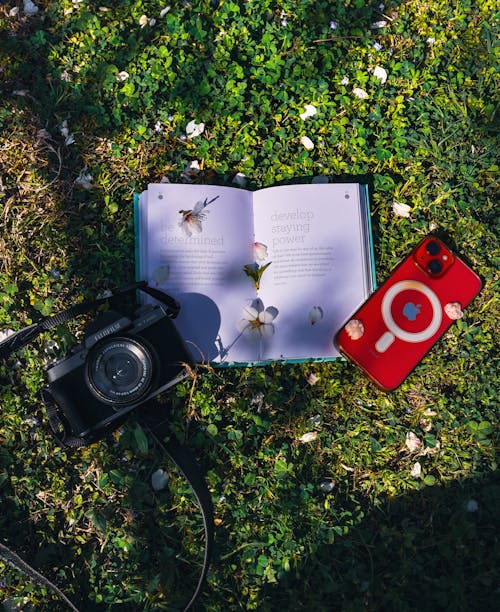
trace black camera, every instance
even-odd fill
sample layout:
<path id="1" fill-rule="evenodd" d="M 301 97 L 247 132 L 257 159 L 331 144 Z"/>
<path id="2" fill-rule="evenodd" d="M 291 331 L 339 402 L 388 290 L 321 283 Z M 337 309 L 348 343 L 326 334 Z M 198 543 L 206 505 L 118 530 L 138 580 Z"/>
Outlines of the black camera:
<path id="1" fill-rule="evenodd" d="M 171 320 L 171 314 L 165 305 L 145 305 L 136 311 L 133 320 L 114 311 L 104 312 L 88 325 L 84 342 L 72 350 L 73 354 L 50 366 L 47 371 L 48 390 L 69 425 L 72 435 L 80 438 L 95 437 L 107 430 L 129 412 L 172 386 L 187 376 L 192 363 L 189 352 Z"/>

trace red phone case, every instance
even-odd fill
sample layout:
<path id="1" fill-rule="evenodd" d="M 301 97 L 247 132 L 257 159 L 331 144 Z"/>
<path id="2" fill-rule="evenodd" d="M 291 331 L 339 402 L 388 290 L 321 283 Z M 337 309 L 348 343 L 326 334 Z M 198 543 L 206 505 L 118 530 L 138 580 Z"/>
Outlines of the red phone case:
<path id="1" fill-rule="evenodd" d="M 336 335 L 335 342 L 340 352 L 364 370 L 373 381 L 384 390 L 389 391 L 399 386 L 408 375 L 465 308 L 479 292 L 482 286 L 481 280 L 462 259 L 440 240 L 434 236 L 429 236 L 418 244 L 404 261 L 398 265 L 391 275 L 367 300 Z"/>

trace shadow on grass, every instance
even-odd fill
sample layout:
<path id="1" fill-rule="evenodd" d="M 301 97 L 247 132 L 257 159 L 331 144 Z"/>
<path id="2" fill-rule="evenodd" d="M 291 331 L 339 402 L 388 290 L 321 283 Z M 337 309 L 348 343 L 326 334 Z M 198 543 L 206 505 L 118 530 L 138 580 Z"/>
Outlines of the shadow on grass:
<path id="1" fill-rule="evenodd" d="M 482 477 L 454 482 L 442 487 L 430 487 L 392 499 L 379 500 L 377 507 L 370 509 L 358 525 L 329 545 L 319 542 L 309 561 L 289 571 L 279 584 L 265 588 L 266 602 L 265 610 L 315 610 L 324 612 L 369 610 L 408 612 L 441 610 L 453 612 L 474 610 L 489 611 L 497 610 L 500 603 L 500 576 L 498 571 L 499 547 L 499 531 L 500 479 L 497 471 Z M 333 496 L 331 506 L 341 502 Z"/>

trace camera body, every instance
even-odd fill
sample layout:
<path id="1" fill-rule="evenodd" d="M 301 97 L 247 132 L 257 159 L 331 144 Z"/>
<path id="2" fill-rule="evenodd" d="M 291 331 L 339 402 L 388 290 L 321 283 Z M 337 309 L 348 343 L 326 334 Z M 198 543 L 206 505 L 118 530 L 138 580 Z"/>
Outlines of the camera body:
<path id="1" fill-rule="evenodd" d="M 72 436 L 83 439 L 88 437 L 97 438 L 109 431 L 110 427 L 117 427 L 127 414 L 185 378 L 194 364 L 190 354 L 171 319 L 172 315 L 163 304 L 147 305 L 138 308 L 132 319 L 112 310 L 100 314 L 87 326 L 84 343 L 73 348 L 72 354 L 51 365 L 47 370 L 48 390 L 70 429 Z"/>

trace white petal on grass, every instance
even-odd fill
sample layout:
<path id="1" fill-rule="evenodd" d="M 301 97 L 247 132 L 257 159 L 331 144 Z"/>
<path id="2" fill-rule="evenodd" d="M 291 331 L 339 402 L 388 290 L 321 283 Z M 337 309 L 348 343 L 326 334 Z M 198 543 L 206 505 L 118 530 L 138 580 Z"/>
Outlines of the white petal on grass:
<path id="1" fill-rule="evenodd" d="M 395 215 L 400 217 L 409 218 L 410 216 L 410 212 L 411 208 L 408 204 L 401 203 L 394 201 L 392 205 L 393 211 Z"/>
<path id="2" fill-rule="evenodd" d="M 357 88 L 353 88 L 352 93 L 357 97 L 360 99 L 366 99 L 369 97 L 367 93 L 364 89 L 356 87 Z"/>
<path id="3" fill-rule="evenodd" d="M 193 120 L 187 124 L 186 129 L 186 134 L 188 139 L 194 138 L 202 134 L 205 128 L 205 124 L 201 122 L 202 123 L 197 123 Z"/>
<path id="4" fill-rule="evenodd" d="M 147 24 L 148 26 L 149 21 L 148 17 L 146 15 L 142 15 L 139 20 L 139 24 L 143 29 Z"/>
<path id="5" fill-rule="evenodd" d="M 165 488 L 167 484 L 169 479 L 169 475 L 165 471 L 160 468 L 153 473 L 151 477 L 151 484 L 154 491 L 159 491 Z"/>
<path id="6" fill-rule="evenodd" d="M 414 432 L 408 432 L 406 436 L 405 444 L 408 449 L 412 452 L 413 452 L 421 448 L 422 444 L 421 442 Z"/>
<path id="7" fill-rule="evenodd" d="M 314 373 L 310 373 L 307 378 L 307 382 L 309 385 L 314 386 L 320 379 L 321 378 Z"/>
<path id="8" fill-rule="evenodd" d="M 383 67 L 379 66 L 376 66 L 373 73 L 376 78 L 383 84 L 387 81 L 387 76 L 388 76 L 386 71 Z"/>
<path id="9" fill-rule="evenodd" d="M 421 468 L 421 464 L 418 462 L 416 462 L 413 466 L 411 471 L 410 473 L 413 478 L 420 478 L 422 469 Z"/>
<path id="10" fill-rule="evenodd" d="M 165 16 L 171 9 L 171 5 L 170 7 L 169 5 L 160 11 L 159 16 L 161 18 Z"/>
<path id="11" fill-rule="evenodd" d="M 308 432 L 304 434 L 299 438 L 299 442 L 304 444 L 307 443 L 314 441 L 318 438 L 318 433 L 316 432 Z"/>
<path id="12" fill-rule="evenodd" d="M 122 82 L 129 78 L 129 73 L 125 71 L 120 71 L 116 76 L 116 80 L 120 82 Z"/>
<path id="13" fill-rule="evenodd" d="M 387 21 L 383 20 L 378 20 L 380 21 L 373 22 L 370 27 L 372 28 L 370 29 L 379 29 L 383 28 L 387 26 Z"/>
<path id="14" fill-rule="evenodd" d="M 9 328 L 4 328 L 6 329 L 0 330 L 0 343 L 7 339 L 7 338 L 13 334 L 14 334 L 14 331 L 13 330 Z"/>
<path id="15" fill-rule="evenodd" d="M 10 10 L 8 14 L 9 17 L 14 17 L 18 15 L 19 11 L 19 7 L 16 6 L 11 9 Z"/>
<path id="16" fill-rule="evenodd" d="M 310 150 L 314 149 L 314 144 L 310 138 L 306 136 L 302 136 L 300 139 L 301 144 L 303 145 L 306 150 Z"/>
<path id="17" fill-rule="evenodd" d="M 247 183 L 247 178 L 243 173 L 239 172 L 233 177 L 232 182 L 240 187 L 245 187 Z"/>
<path id="18" fill-rule="evenodd" d="M 39 8 L 31 1 L 33 0 L 24 0 L 23 5 L 23 9 L 26 16 L 29 17 L 34 16 L 39 10 Z"/>
<path id="19" fill-rule="evenodd" d="M 346 76 L 342 78 L 341 83 L 343 85 L 347 85 L 349 82 L 349 78 Z"/>
<path id="20" fill-rule="evenodd" d="M 308 105 L 305 105 L 305 110 L 304 112 L 300 114 L 300 118 L 304 121 L 308 118 L 313 116 L 317 114 L 317 109 L 314 105 L 310 104 L 306 104 Z"/>
<path id="21" fill-rule="evenodd" d="M 87 172 L 86 168 L 83 168 L 79 175 L 75 180 L 75 184 L 86 190 L 92 190 L 93 186 L 92 182 L 93 178 L 91 174 Z"/>

